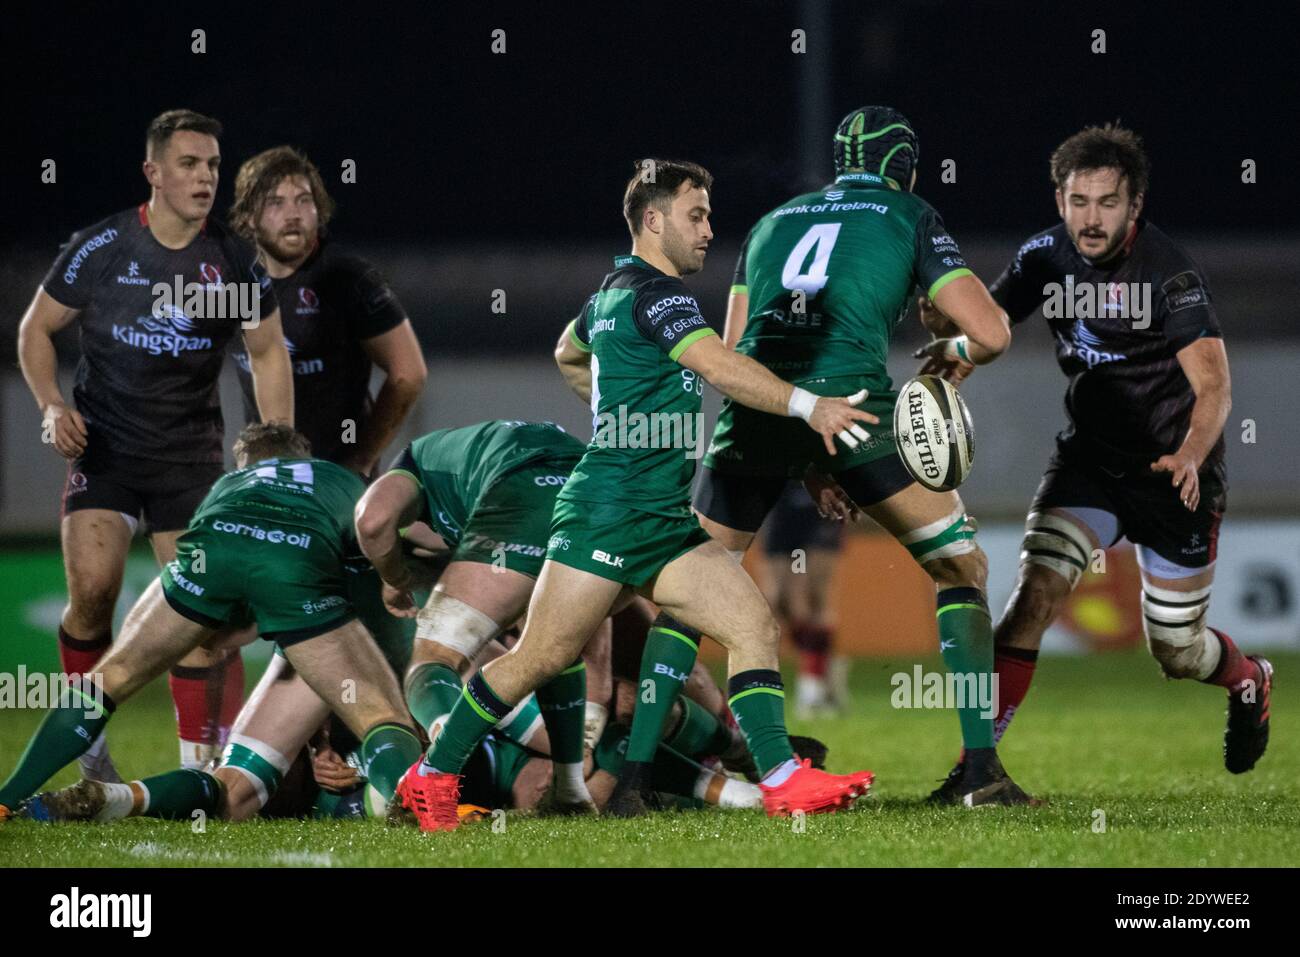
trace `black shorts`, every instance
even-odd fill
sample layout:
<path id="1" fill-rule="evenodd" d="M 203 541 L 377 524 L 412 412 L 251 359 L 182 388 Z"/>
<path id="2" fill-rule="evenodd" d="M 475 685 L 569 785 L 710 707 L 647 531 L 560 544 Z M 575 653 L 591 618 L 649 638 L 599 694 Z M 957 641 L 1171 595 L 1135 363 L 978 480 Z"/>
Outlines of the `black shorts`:
<path id="1" fill-rule="evenodd" d="M 1185 509 L 1169 474 L 1152 473 L 1146 468 L 1103 467 L 1068 441 L 1058 439 L 1058 448 L 1050 460 L 1031 507 L 1035 512 L 1053 508 L 1091 508 L 1105 511 L 1117 516 L 1120 534 L 1136 545 L 1147 547 L 1169 562 L 1189 568 L 1205 567 L 1215 561 L 1220 522 L 1226 507 L 1227 486 L 1220 469 L 1203 469 L 1200 475 L 1200 499 L 1195 513 Z M 1102 542 L 1104 548 L 1115 543 Z"/>
<path id="2" fill-rule="evenodd" d="M 787 479 L 782 476 L 754 476 L 731 474 L 704 466 L 694 499 L 694 508 L 702 515 L 728 528 L 746 532 L 757 532 L 786 489 Z M 859 507 L 866 508 L 879 503 L 912 484 L 913 480 L 896 454 L 891 454 L 838 473 L 833 477 Z M 792 547 L 817 547 L 808 543 Z M 815 516 L 817 510 L 808 502 Z"/>
<path id="3" fill-rule="evenodd" d="M 130 457 L 104 451 L 101 446 L 70 463 L 63 493 L 61 515 L 85 509 L 105 509 L 119 512 L 138 520 L 143 518 L 147 533 L 184 530 L 193 514 L 213 484 L 225 472 L 222 463 L 171 463 Z"/>
<path id="4" fill-rule="evenodd" d="M 764 553 L 770 557 L 788 557 L 795 549 L 837 551 L 842 541 L 844 523 L 826 519 L 822 517 L 801 482 L 790 481 L 767 517 L 764 539 Z"/>

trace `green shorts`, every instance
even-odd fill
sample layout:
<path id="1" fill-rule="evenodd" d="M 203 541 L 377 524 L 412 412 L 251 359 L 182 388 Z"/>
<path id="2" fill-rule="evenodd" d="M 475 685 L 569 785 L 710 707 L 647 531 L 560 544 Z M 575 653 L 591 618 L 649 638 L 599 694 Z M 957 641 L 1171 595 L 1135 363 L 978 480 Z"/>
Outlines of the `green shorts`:
<path id="1" fill-rule="evenodd" d="M 496 565 L 537 578 L 545 560 L 555 499 L 577 460 L 566 460 L 562 462 L 535 463 L 508 473 L 496 481 L 477 502 L 463 530 L 460 542 L 451 552 L 451 561 L 465 561 Z"/>
<path id="2" fill-rule="evenodd" d="M 556 501 L 546 558 L 618 582 L 639 586 L 651 579 L 668 563 L 688 551 L 712 540 L 693 513 L 682 517 L 673 517 L 612 505 L 560 499 Z"/>
<path id="3" fill-rule="evenodd" d="M 861 424 L 871 437 L 852 450 L 836 439 L 836 456 L 828 455 L 821 436 L 812 430 L 802 419 L 759 412 L 728 399 L 724 400 L 713 437 L 703 463 L 708 468 L 724 474 L 800 478 L 810 463 L 826 474 L 834 474 L 896 454 L 893 420 L 897 391 L 874 391 L 857 407 L 880 418 L 879 425 Z M 847 396 L 869 386 L 870 378 L 865 376 L 843 376 L 805 381 L 798 385 L 820 396 Z"/>
<path id="4" fill-rule="evenodd" d="M 162 568 L 161 582 L 166 600 L 178 614 L 212 629 L 253 619 L 261 637 L 286 646 L 322 634 L 356 618 L 338 545 L 327 531 L 295 527 L 279 527 L 265 518 L 227 514 L 208 517 L 184 533 L 177 542 L 176 558 Z"/>

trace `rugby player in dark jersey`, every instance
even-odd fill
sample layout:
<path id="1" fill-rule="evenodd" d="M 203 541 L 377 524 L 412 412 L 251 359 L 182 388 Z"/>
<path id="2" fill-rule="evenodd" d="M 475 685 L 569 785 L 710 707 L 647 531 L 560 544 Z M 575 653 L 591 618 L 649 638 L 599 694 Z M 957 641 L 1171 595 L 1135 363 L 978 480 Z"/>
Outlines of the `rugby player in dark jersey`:
<path id="1" fill-rule="evenodd" d="M 174 558 L 176 540 L 223 467 L 223 426 L 217 382 L 227 341 L 243 331 L 263 418 L 293 423 L 292 377 L 273 290 L 253 248 L 210 217 L 218 183 L 220 123 L 188 110 L 171 110 L 155 118 L 148 128 L 143 172 L 151 187 L 151 199 L 74 234 L 45 277 L 19 327 L 19 357 L 23 373 L 42 413 L 44 436 L 70 462 L 63 497 L 61 540 L 70 599 L 59 628 L 61 660 L 67 673 L 89 673 L 110 644 L 113 613 L 134 528 L 142 517 L 160 565 Z M 214 756 L 222 722 L 233 718 L 242 699 L 243 671 L 220 650 L 197 649 L 182 660 L 171 676 L 185 764 L 200 764 Z M 76 320 L 82 352 L 71 404 L 60 391 L 53 335 Z M 116 776 L 101 740 L 82 761 L 83 774 L 113 780 Z"/>
<path id="2" fill-rule="evenodd" d="M 314 456 L 341 464 L 366 478 L 373 474 L 382 450 L 393 440 L 424 386 L 427 372 L 420 347 L 403 307 L 375 268 L 364 260 L 346 253 L 325 231 L 335 208 L 316 167 L 304 154 L 283 145 L 263 152 L 242 163 L 235 182 L 235 199 L 229 218 L 232 228 L 259 247 L 274 285 L 285 339 L 293 362 L 296 429 L 309 438 Z M 252 422 L 257 414 L 248 354 L 236 344 L 235 359 L 245 401 L 246 418 Z M 372 398 L 369 382 L 375 365 L 387 376 L 377 396 Z"/>
<path id="3" fill-rule="evenodd" d="M 1068 421 L 1029 511 L 1017 585 L 995 632 L 1001 699 L 996 728 L 1000 738 L 1025 697 L 1043 634 L 1098 550 L 1125 536 L 1135 545 L 1143 581 L 1141 598 L 1147 645 L 1167 678 L 1189 678 L 1228 689 L 1229 703 L 1224 749 L 1225 765 L 1233 774 L 1250 770 L 1267 747 L 1272 666 L 1264 657 L 1243 655 L 1228 635 L 1206 625 L 1220 522 L 1226 503 L 1223 427 L 1231 404 L 1229 370 L 1219 322 L 1205 278 L 1191 258 L 1142 215 L 1149 165 L 1139 137 L 1127 129 L 1110 126 L 1087 128 L 1064 141 L 1050 159 L 1061 223 L 1027 240 L 990 291 L 1016 323 L 1043 309 L 1057 342 L 1057 360 L 1070 381 L 1065 398 Z M 971 369 L 959 360 L 940 358 L 926 368 L 958 381 Z M 943 315 L 923 302 L 923 320 L 939 336 L 947 333 Z"/>

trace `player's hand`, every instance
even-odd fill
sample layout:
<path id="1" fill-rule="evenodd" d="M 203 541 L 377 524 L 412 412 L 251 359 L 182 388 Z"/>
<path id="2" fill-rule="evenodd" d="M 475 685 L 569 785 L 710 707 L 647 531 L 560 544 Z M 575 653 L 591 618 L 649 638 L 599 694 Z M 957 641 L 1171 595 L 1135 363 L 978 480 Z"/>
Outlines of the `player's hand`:
<path id="1" fill-rule="evenodd" d="M 853 408 L 868 396 L 868 390 L 863 389 L 853 395 L 845 397 L 819 397 L 808 420 L 808 425 L 822 436 L 827 451 L 832 455 L 836 454 L 834 440 L 837 436 L 849 449 L 856 449 L 861 442 L 870 438 L 870 434 L 860 427 L 857 423 L 879 424 L 879 419 L 873 414 Z"/>
<path id="2" fill-rule="evenodd" d="M 975 369 L 974 364 L 961 358 L 957 351 L 956 338 L 939 338 L 916 351 L 912 356 L 925 360 L 918 374 L 925 375 L 936 375 L 955 385 L 963 381 Z"/>
<path id="3" fill-rule="evenodd" d="M 409 588 L 399 589 L 385 582 L 382 587 L 382 601 L 389 613 L 396 617 L 403 618 L 413 618 L 417 616 L 419 610 Z"/>
<path id="4" fill-rule="evenodd" d="M 919 319 L 925 329 L 932 335 L 938 337 L 953 336 L 959 334 L 960 330 L 950 318 L 937 307 L 928 296 L 923 295 L 918 297 L 917 302 Z"/>
<path id="5" fill-rule="evenodd" d="M 327 790 L 338 793 L 353 789 L 361 783 L 361 778 L 356 769 L 349 764 L 336 752 L 327 746 L 314 751 L 312 758 L 312 766 L 313 776 L 318 785 Z"/>
<path id="6" fill-rule="evenodd" d="M 1189 511 L 1195 511 L 1199 503 L 1199 465 L 1193 456 L 1181 452 L 1162 456 L 1150 466 L 1153 472 L 1168 472 L 1172 474 L 1171 484 L 1178 489 L 1181 501 Z"/>
<path id="7" fill-rule="evenodd" d="M 79 412 L 61 403 L 50 403 L 43 409 L 42 433 L 50 436 L 57 451 L 66 458 L 73 459 L 84 453 L 88 438 L 85 422 Z"/>
<path id="8" fill-rule="evenodd" d="M 858 507 L 833 477 L 826 475 L 810 465 L 803 476 L 803 485 L 822 517 L 831 521 L 857 520 L 861 513 Z"/>

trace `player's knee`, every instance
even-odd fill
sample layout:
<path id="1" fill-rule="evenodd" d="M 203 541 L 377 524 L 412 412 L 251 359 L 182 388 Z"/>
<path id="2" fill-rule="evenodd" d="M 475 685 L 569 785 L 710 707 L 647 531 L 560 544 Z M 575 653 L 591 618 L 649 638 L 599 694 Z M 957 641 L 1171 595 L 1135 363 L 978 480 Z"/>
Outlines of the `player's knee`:
<path id="1" fill-rule="evenodd" d="M 1071 590 L 1071 586 L 1060 574 L 1041 566 L 1026 565 L 1021 567 L 1021 574 L 1012 603 L 1011 616 L 1014 621 L 1042 631 L 1053 621 Z"/>
<path id="2" fill-rule="evenodd" d="M 987 557 L 981 548 L 972 539 L 968 550 L 958 553 L 931 560 L 923 566 L 939 589 L 955 587 L 974 587 L 984 591 L 986 586 L 988 566 Z"/>
<path id="3" fill-rule="evenodd" d="M 455 671 L 463 678 L 470 665 L 470 659 L 448 647 L 435 641 L 421 641 L 414 644 L 411 662 L 405 674 L 404 682 L 408 685 L 417 671 L 428 665 L 443 665 Z"/>
<path id="4" fill-rule="evenodd" d="M 110 626 L 121 583 L 113 575 L 77 575 L 69 583 L 69 611 L 83 626 L 88 625 L 106 628 Z"/>
<path id="5" fill-rule="evenodd" d="M 1144 583 L 1142 596 L 1143 628 L 1149 650 L 1167 677 L 1203 680 L 1213 672 L 1221 657 L 1221 647 L 1217 638 L 1206 624 L 1210 592 L 1209 587 L 1187 592 L 1172 591 Z"/>
<path id="6" fill-rule="evenodd" d="M 263 805 L 256 789 L 245 775 L 231 768 L 218 768 L 214 775 L 223 786 L 223 797 L 219 810 L 219 817 L 223 820 L 234 822 L 246 821 L 256 816 Z"/>

